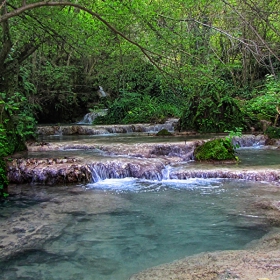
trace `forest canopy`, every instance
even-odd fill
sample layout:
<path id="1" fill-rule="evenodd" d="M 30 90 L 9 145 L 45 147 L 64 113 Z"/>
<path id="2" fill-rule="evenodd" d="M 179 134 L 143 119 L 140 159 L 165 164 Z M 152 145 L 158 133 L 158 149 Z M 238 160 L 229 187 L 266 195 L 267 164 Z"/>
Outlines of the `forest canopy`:
<path id="1" fill-rule="evenodd" d="M 130 0 L 62 1 L 34 1 L 0 0 L 1 41 L 0 50 L 0 101 L 1 111 L 5 111 L 6 117 L 1 113 L 0 125 L 5 135 L 8 122 L 16 125 L 16 130 L 20 137 L 29 137 L 37 123 L 48 123 L 75 122 L 91 109 L 109 108 L 108 116 L 97 121 L 105 123 L 160 122 L 169 117 L 181 118 L 181 129 L 194 129 L 200 131 L 222 131 L 239 127 L 248 129 L 262 118 L 277 126 L 279 113 L 280 23 L 280 3 L 276 0 L 220 0 L 186 0 L 182 1 L 144 0 L 134 1 Z M 108 96 L 102 99 L 98 94 L 99 85 L 103 87 Z"/>
<path id="2" fill-rule="evenodd" d="M 79 121 L 83 115 L 92 110 L 108 109 L 108 116 L 97 118 L 96 123 L 111 123 L 162 122 L 171 117 L 180 118 L 178 129 L 204 132 L 247 131 L 251 129 L 260 129 L 261 121 L 270 124 L 275 135 L 276 128 L 279 124 L 280 104 L 280 4 L 279 0 L 178 0 L 174 1 L 154 0 L 80 0 L 70 1 L 0 0 L 0 197 L 5 196 L 7 184 L 4 157 L 25 148 L 25 140 L 35 136 L 36 123 L 71 123 Z M 104 89 L 105 95 L 100 93 L 99 88 Z"/>

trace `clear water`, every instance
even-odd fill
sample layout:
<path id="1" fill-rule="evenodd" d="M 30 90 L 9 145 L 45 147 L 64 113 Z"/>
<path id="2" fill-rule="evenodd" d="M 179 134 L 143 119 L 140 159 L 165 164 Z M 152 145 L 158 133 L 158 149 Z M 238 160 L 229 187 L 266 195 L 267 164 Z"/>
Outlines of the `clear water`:
<path id="1" fill-rule="evenodd" d="M 250 167 L 254 166 L 271 167 L 280 168 L 280 149 L 271 148 L 268 146 L 264 147 L 248 148 L 241 148 L 237 150 L 237 156 L 240 158 L 241 162 L 240 164 L 243 166 L 250 166 Z"/>
<path id="2" fill-rule="evenodd" d="M 29 250 L 5 262 L 0 263 L 0 271 L 1 279 L 27 279 L 31 280 L 46 279 L 125 280 L 134 273 L 156 265 L 168 262 L 201 252 L 242 248 L 248 243 L 263 236 L 269 229 L 261 215 L 249 206 L 260 196 L 258 192 L 268 187 L 268 184 L 239 181 L 213 180 L 170 180 L 158 182 L 127 178 L 116 180 L 105 180 L 86 186 L 86 190 L 74 194 L 67 188 L 47 188 L 43 191 L 57 200 L 63 199 L 65 210 L 69 205 L 80 211 L 76 212 L 65 211 L 64 228 L 59 236 Z M 34 204 L 30 198 L 27 203 L 21 199 L 13 201 L 14 207 L 2 205 L 1 213 L 5 216 L 13 215 L 18 204 L 24 217 L 24 210 L 35 213 L 40 206 L 40 202 L 34 198 Z M 95 203 L 96 197 L 101 198 L 105 201 L 102 212 L 88 211 L 89 202 Z"/>

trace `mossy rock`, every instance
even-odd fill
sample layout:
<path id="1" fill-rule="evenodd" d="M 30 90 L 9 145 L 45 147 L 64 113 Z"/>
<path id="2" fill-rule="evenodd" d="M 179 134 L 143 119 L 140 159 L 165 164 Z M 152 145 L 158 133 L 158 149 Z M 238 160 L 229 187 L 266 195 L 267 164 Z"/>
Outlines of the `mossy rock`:
<path id="1" fill-rule="evenodd" d="M 280 137 L 280 127 L 276 127 L 270 126 L 265 130 L 265 134 L 271 139 L 279 139 Z"/>
<path id="2" fill-rule="evenodd" d="M 156 136 L 170 136 L 174 135 L 167 130 L 167 129 L 164 129 L 160 130 L 157 134 L 156 132 Z"/>
<path id="3" fill-rule="evenodd" d="M 234 148 L 230 141 L 229 141 L 225 139 L 216 139 L 209 141 L 200 146 L 199 146 L 195 149 L 194 154 L 196 160 L 209 161 L 218 160 L 216 161 L 225 160 L 237 160 L 237 157 L 236 157 Z"/>

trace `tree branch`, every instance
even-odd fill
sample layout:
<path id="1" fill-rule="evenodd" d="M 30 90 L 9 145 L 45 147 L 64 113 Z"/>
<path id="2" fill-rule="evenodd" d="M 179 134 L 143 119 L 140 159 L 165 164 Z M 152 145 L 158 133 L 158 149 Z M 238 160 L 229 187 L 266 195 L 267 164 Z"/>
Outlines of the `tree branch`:
<path id="1" fill-rule="evenodd" d="M 280 61 L 280 59 L 277 55 L 270 47 L 267 43 L 257 31 L 245 18 L 242 14 L 237 11 L 231 4 L 224 0 L 222 0 L 222 2 L 229 6 L 243 21 L 255 34 L 259 40 L 260 40 L 263 45 L 269 52 L 270 53 L 279 61 Z"/>
<path id="2" fill-rule="evenodd" d="M 35 8 L 55 6 L 68 6 L 77 8 L 84 11 L 100 21 L 116 34 L 117 34 L 124 39 L 133 45 L 140 49 L 140 50 L 157 69 L 162 72 L 169 75 L 169 74 L 160 67 L 154 60 L 150 54 L 154 54 L 158 56 L 162 56 L 149 50 L 142 46 L 138 43 L 132 40 L 124 34 L 118 30 L 106 20 L 101 16 L 97 13 L 79 4 L 70 2 L 52 2 L 50 1 L 46 2 L 42 1 L 42 2 L 27 4 L 10 12 L 0 16 L 0 23 L 6 21 L 11 18 L 17 16 L 29 10 L 35 9 Z"/>
<path id="3" fill-rule="evenodd" d="M 6 20 L 1 22 L 3 30 L 3 39 L 2 48 L 0 52 L 0 69 L 3 68 L 4 61 L 5 61 L 11 49 L 12 45 L 12 43 L 10 35 L 9 25 L 8 20 Z M 1 14 L 1 16 L 7 14 L 6 4 L 6 0 L 4 0 L 1 5 L 0 9 L 2 9 Z"/>

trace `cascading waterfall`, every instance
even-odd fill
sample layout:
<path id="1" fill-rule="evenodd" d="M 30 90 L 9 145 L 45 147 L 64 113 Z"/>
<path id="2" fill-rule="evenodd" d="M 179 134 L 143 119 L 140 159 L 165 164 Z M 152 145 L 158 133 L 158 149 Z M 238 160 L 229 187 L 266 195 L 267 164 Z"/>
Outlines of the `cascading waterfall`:
<path id="1" fill-rule="evenodd" d="M 92 124 L 96 117 L 101 116 L 105 116 L 107 113 L 108 109 L 101 109 L 101 110 L 90 112 L 86 114 L 80 122 L 77 123 L 79 124 Z"/>
<path id="2" fill-rule="evenodd" d="M 161 181 L 164 177 L 162 170 L 164 170 L 164 165 L 160 164 L 154 165 L 149 168 L 145 168 L 144 164 L 136 163 L 130 163 L 110 162 L 105 163 L 93 163 L 89 165 L 89 167 L 92 173 L 92 183 L 99 182 L 97 181 L 108 179 L 118 179 L 130 177 L 142 179 Z"/>
<path id="3" fill-rule="evenodd" d="M 244 135 L 241 137 L 233 137 L 233 143 L 234 145 L 238 145 L 241 147 L 248 147 L 257 146 L 261 146 L 265 145 L 266 137 L 263 135 L 256 135 L 258 136 L 250 135 Z"/>
<path id="4" fill-rule="evenodd" d="M 3 210 L 6 223 L 1 225 L 1 240 L 6 250 L 0 250 L 3 256 L 9 256 L 8 262 L 1 262 L 1 274 L 5 279 L 42 278 L 65 278 L 70 279 L 74 274 L 76 278 L 84 279 L 91 275 L 92 279 L 128 279 L 129 275 L 147 267 L 175 260 L 196 253 L 214 250 L 236 250 L 267 232 L 267 226 L 279 225 L 278 212 L 279 193 L 277 184 L 248 182 L 255 181 L 280 182 L 279 160 L 280 152 L 275 146 L 256 149 L 258 145 L 264 144 L 265 138 L 251 135 L 235 139 L 242 148 L 240 152 L 241 163 L 235 164 L 223 162 L 224 164 L 192 162 L 194 148 L 208 139 L 181 137 L 158 138 L 138 135 L 134 138 L 126 135 L 110 137 L 86 137 L 82 143 L 80 136 L 64 137 L 64 126 L 61 137 L 48 137 L 60 143 L 45 145 L 45 141 L 30 144 L 28 158 L 14 159 L 7 161 L 7 169 L 10 183 L 21 184 L 15 188 L 15 192 L 24 199 L 20 204 L 14 198 L 7 204 L 9 209 L 14 200 L 19 209 L 14 217 Z M 92 127 L 75 125 L 71 129 L 71 134 L 93 134 Z M 28 191 L 35 199 L 32 205 L 25 198 Z M 110 130 L 120 132 L 125 128 L 115 127 Z M 37 185 L 36 194 L 33 189 L 27 182 Z M 47 185 L 66 186 L 61 188 L 48 188 Z M 34 157 L 34 151 L 39 153 L 42 158 Z M 239 259 L 248 258 L 247 251 Z M 108 132 L 107 128 L 99 128 L 99 132 L 104 131 Z M 259 263 L 263 261 L 263 253 L 261 252 Z M 251 255 L 255 260 L 256 249 Z M 243 181 L 221 179 L 245 179 Z M 271 196 L 272 203 L 265 202 Z M 215 268 L 217 262 L 215 257 L 213 260 Z M 208 264 L 209 252 L 205 257 Z M 273 240 L 270 235 L 268 244 Z M 252 208 L 258 208 L 257 214 Z M 227 264 L 225 270 L 228 277 Z M 160 258 L 167 255 L 168 259 Z M 254 148 L 243 149 L 247 146 Z M 266 210 L 265 216 L 261 213 Z"/>
<path id="5" fill-rule="evenodd" d="M 163 180 L 167 180 L 170 179 L 170 172 L 171 168 L 170 165 L 167 165 L 162 171 L 162 178 Z"/>
<path id="6" fill-rule="evenodd" d="M 93 182 L 97 182 L 98 180 L 124 178 L 131 177 L 141 179 L 155 180 L 159 181 L 169 179 L 207 178 L 217 178 L 240 179 L 255 181 L 261 181 L 280 182 L 280 170 L 276 168 L 279 163 L 279 156 L 280 150 L 274 148 L 260 149 L 254 159 L 250 161 L 251 153 L 244 151 L 244 147 L 249 146 L 254 146 L 264 143 L 266 138 L 263 136 L 246 135 L 242 137 L 234 139 L 241 145 L 240 154 L 244 157 L 237 166 L 224 164 L 219 166 L 205 166 L 202 164 L 190 163 L 193 159 L 193 151 L 196 146 L 200 144 L 201 140 L 191 141 L 185 144 L 179 143 L 174 143 L 139 145 L 121 144 L 100 146 L 102 153 L 87 153 L 86 157 L 89 162 L 85 163 L 82 156 L 79 151 L 78 157 L 81 155 L 81 161 L 74 158 L 65 157 L 61 159 L 53 159 L 53 154 L 48 154 L 51 159 L 26 158 L 16 159 L 8 163 L 8 178 L 10 182 L 19 184 L 24 183 L 45 184 L 51 185 L 65 183 L 76 183 L 81 182 L 86 183 Z M 80 144 L 65 142 L 67 143 L 57 146 L 61 151 L 74 150 L 80 150 L 91 151 L 97 147 L 98 143 Z M 36 151 L 49 151 L 52 145 L 31 145 L 30 148 Z M 264 156 L 268 158 L 266 165 L 271 168 L 252 168 L 252 166 L 264 166 Z M 267 157 L 262 151 L 272 151 Z"/>

